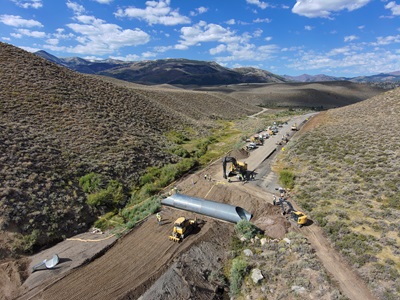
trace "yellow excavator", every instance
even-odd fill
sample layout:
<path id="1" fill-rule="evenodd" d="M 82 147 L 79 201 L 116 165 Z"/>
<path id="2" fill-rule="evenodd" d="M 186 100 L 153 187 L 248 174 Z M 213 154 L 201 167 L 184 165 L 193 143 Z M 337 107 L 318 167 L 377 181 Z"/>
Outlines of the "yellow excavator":
<path id="1" fill-rule="evenodd" d="M 280 205 L 282 210 L 282 215 L 286 216 L 289 220 L 296 224 L 297 226 L 301 228 L 302 226 L 307 224 L 308 220 L 307 215 L 300 211 L 295 210 L 292 205 L 291 203 L 281 196 L 277 201 L 275 195 L 274 197 L 273 204 L 276 205 Z"/>
<path id="2" fill-rule="evenodd" d="M 250 142 L 252 142 L 256 144 L 257 145 L 263 145 L 264 143 L 264 139 L 261 137 L 257 135 L 254 136 L 253 135 L 250 139 Z"/>
<path id="3" fill-rule="evenodd" d="M 169 236 L 169 240 L 176 242 L 180 242 L 185 238 L 198 226 L 197 221 L 196 219 L 187 219 L 184 217 L 179 217 L 174 223 L 173 231 L 171 235 Z"/>
<path id="4" fill-rule="evenodd" d="M 235 157 L 226 156 L 223 160 L 223 176 L 226 180 L 229 176 L 236 175 L 240 175 L 243 179 L 246 178 L 247 174 L 247 169 L 248 167 L 246 162 L 238 162 Z M 232 162 L 228 173 L 226 171 L 226 167 L 228 162 Z"/>

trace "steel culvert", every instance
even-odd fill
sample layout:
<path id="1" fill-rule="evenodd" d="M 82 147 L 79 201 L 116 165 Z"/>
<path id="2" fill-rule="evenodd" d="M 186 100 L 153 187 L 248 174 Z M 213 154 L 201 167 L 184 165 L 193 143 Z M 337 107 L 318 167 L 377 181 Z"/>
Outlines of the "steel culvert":
<path id="1" fill-rule="evenodd" d="M 234 223 L 236 223 L 243 219 L 250 221 L 252 214 L 240 207 L 231 205 L 189 196 L 182 194 L 176 193 L 162 200 L 161 203 L 164 205 L 200 214 L 208 216 L 214 218 Z"/>

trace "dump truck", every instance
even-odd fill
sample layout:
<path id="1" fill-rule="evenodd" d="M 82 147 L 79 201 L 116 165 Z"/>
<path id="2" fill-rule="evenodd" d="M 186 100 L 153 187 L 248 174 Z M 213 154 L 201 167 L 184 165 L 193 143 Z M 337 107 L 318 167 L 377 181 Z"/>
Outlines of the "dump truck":
<path id="1" fill-rule="evenodd" d="M 173 231 L 171 235 L 169 236 L 169 240 L 176 242 L 180 242 L 190 234 L 197 226 L 197 220 L 195 219 L 187 219 L 184 217 L 179 217 L 174 223 Z"/>

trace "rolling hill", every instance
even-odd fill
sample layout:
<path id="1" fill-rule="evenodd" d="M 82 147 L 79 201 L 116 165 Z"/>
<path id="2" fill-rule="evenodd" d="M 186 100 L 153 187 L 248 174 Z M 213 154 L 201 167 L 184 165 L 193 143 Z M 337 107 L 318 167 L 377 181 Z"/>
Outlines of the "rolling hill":
<path id="1" fill-rule="evenodd" d="M 285 169 L 292 170 L 295 175 L 295 185 L 292 191 L 293 199 L 306 210 L 311 219 L 324 229 L 334 246 L 340 250 L 349 263 L 365 280 L 380 299 L 394 299 L 399 297 L 400 254 L 400 180 L 398 174 L 400 166 L 399 156 L 400 150 L 399 134 L 400 128 L 399 116 L 400 112 L 400 89 L 398 88 L 358 103 L 320 113 L 308 123 L 286 149 L 283 160 Z"/>
<path id="2" fill-rule="evenodd" d="M 0 88 L 2 95 L 0 103 L 1 118 L 0 127 L 0 167 L 1 171 L 0 204 L 3 209 L 0 213 L 1 229 L 16 235 L 21 234 L 25 236 L 25 247 L 48 244 L 87 229 L 99 213 L 86 205 L 86 196 L 78 183 L 81 177 L 92 172 L 100 174 L 108 181 L 115 180 L 126 189 L 137 181 L 147 168 L 178 161 L 180 157 L 171 153 L 170 149 L 174 144 L 166 137 L 169 132 L 184 132 L 189 128 L 192 135 L 201 136 L 217 126 L 214 120 L 237 118 L 260 111 L 258 107 L 227 97 L 223 100 L 209 93 L 191 92 L 169 89 L 153 91 L 145 88 L 127 87 L 87 75 L 80 74 L 7 44 L 0 43 Z M 2 257 L 10 255 L 10 248 L 2 248 L 0 253 Z M 12 247 L 11 243 L 2 243 L 2 247 Z"/>

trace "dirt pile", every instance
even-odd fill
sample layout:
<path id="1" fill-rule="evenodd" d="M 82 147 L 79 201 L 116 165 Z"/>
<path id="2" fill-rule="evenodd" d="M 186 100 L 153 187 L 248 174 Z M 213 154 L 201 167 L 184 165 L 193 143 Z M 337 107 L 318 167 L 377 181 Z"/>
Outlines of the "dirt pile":
<path id="1" fill-rule="evenodd" d="M 9 262 L 4 262 L 0 264 L 0 283 L 1 293 L 0 299 L 13 299 L 16 297 L 17 293 L 16 293 L 20 287 L 29 275 L 28 269 L 29 263 L 29 259 L 25 258 L 24 259 L 8 261 Z"/>
<path id="2" fill-rule="evenodd" d="M 214 222 L 209 234 L 214 237 L 212 241 L 201 238 L 186 252 L 175 259 L 172 265 L 139 299 L 143 300 L 148 299 L 202 299 L 206 300 L 211 299 L 217 299 L 218 295 L 222 296 L 224 287 L 223 282 L 219 281 L 218 275 L 218 270 L 222 269 L 227 257 L 226 249 L 229 245 L 227 236 L 232 235 L 232 226 L 224 223 Z"/>

